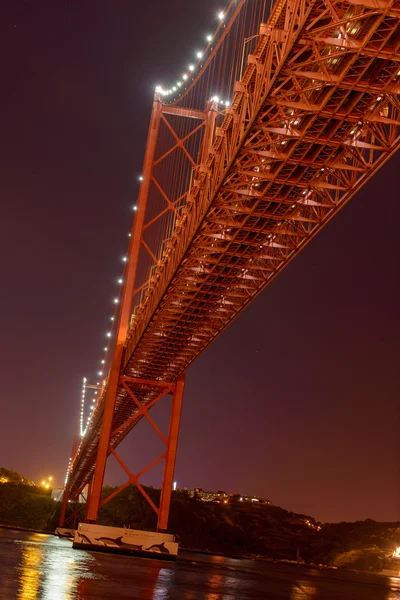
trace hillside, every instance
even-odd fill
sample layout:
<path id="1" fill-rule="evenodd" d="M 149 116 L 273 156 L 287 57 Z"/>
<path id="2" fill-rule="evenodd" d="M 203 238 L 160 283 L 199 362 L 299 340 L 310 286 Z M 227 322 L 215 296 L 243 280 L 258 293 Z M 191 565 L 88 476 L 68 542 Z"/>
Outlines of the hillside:
<path id="1" fill-rule="evenodd" d="M 25 477 L 19 473 L 13 471 L 0 466 L 0 483 L 9 483 L 20 484 L 31 485 L 31 486 L 35 485 L 34 482 Z"/>
<path id="2" fill-rule="evenodd" d="M 0 525 L 19 528 L 43 530 L 51 530 L 54 524 L 54 520 L 57 508 L 56 503 L 51 498 L 50 491 L 33 485 L 21 484 L 8 482 L 0 484 Z"/>
<path id="3" fill-rule="evenodd" d="M 400 546 L 400 523 L 379 523 L 369 520 L 352 523 L 326 524 L 322 526 L 312 517 L 287 511 L 274 505 L 257 505 L 238 502 L 226 504 L 206 503 L 188 497 L 186 492 L 178 491 L 172 494 L 169 528 L 176 536 L 182 547 L 220 553 L 263 557 L 280 560 L 302 560 L 308 563 L 327 564 L 340 567 L 379 571 L 385 566 L 395 547 Z M 101 509 L 99 522 L 108 525 L 150 529 L 155 527 L 156 521 L 155 515 L 136 489 L 130 486 Z M 145 488 L 154 502 L 159 502 L 159 490 Z M 104 496 L 111 492 L 111 488 L 104 490 Z"/>

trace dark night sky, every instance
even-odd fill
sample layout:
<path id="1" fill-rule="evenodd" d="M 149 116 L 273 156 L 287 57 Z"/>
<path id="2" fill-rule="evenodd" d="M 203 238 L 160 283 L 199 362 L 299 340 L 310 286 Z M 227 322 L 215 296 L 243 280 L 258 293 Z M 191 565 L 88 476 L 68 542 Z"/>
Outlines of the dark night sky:
<path id="1" fill-rule="evenodd" d="M 37 480 L 52 473 L 61 486 L 70 452 L 78 409 L 81 379 L 85 375 L 94 383 L 130 226 L 143 154 L 154 85 L 174 81 L 214 24 L 220 4 L 215 0 L 198 1 L 75 0 L 6 0 L 2 5 L 3 24 L 0 167 L 1 213 L 1 381 L 0 464 Z M 323 520 L 400 519 L 398 474 L 399 384 L 399 285 L 398 281 L 400 204 L 398 191 L 400 156 L 396 156 L 243 314 L 196 362 L 188 373 L 176 476 L 179 487 L 199 487 L 262 495 L 288 509 L 308 513 Z M 123 444 L 122 453 L 134 470 L 159 449 L 151 431 L 142 422 Z M 124 478 L 112 462 L 105 478 L 112 484 Z M 165 427 L 168 400 L 153 411 Z M 143 481 L 156 484 L 156 472 Z"/>

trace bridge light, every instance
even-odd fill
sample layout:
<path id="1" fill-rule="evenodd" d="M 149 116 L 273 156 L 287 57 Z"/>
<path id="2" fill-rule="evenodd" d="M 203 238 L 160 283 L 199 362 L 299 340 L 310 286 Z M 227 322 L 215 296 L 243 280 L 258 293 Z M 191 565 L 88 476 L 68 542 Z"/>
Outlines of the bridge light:
<path id="1" fill-rule="evenodd" d="M 201 51 L 197 51 L 199 52 L 196 52 L 196 56 L 199 60 L 200 59 L 203 57 L 203 53 Z"/>
<path id="2" fill-rule="evenodd" d="M 223 11 L 219 11 L 221 12 L 218 12 L 218 19 L 221 21 L 223 21 L 225 16 Z"/>
<path id="3" fill-rule="evenodd" d="M 122 258 L 123 262 L 127 262 L 127 257 L 125 256 Z"/>
<path id="4" fill-rule="evenodd" d="M 183 80 L 185 80 L 189 77 L 188 76 L 185 72 L 182 76 Z"/>
<path id="5" fill-rule="evenodd" d="M 211 42 L 212 40 L 213 39 L 211 34 L 208 34 L 206 37 L 207 42 Z"/>
<path id="6" fill-rule="evenodd" d="M 194 69 L 194 65 L 190 64 L 192 65 L 188 65 L 190 66 L 188 67 L 190 71 L 193 71 Z"/>

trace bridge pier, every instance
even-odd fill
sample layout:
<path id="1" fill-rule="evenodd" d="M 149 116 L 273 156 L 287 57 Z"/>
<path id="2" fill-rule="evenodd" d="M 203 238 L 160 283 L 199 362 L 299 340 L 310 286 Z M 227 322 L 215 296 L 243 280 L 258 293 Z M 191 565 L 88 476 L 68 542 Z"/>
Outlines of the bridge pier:
<path id="1" fill-rule="evenodd" d="M 168 524 L 170 505 L 174 475 L 175 466 L 182 407 L 184 388 L 184 377 L 181 377 L 177 382 L 173 398 L 170 420 L 167 449 L 166 454 L 163 480 L 162 484 L 157 529 L 159 531 L 166 531 Z"/>
<path id="2" fill-rule="evenodd" d="M 75 527 L 76 520 L 82 507 L 78 505 L 78 509 L 70 515 L 69 519 L 65 520 L 66 512 L 68 507 L 69 487 L 65 490 L 60 521 L 60 528 L 64 528 L 68 520 L 74 519 L 73 526 L 74 532 L 64 529 L 57 530 L 60 535 L 74 536 L 73 547 L 78 548 L 144 556 L 155 556 L 172 560 L 177 558 L 178 546 L 172 534 L 167 533 L 176 458 L 184 392 L 185 373 L 173 384 L 132 378 L 124 376 L 120 378 L 119 383 L 127 392 L 138 410 L 125 422 L 109 432 L 108 449 L 105 459 L 112 454 L 128 476 L 128 480 L 106 498 L 94 497 L 93 493 L 97 466 L 88 487 L 84 522 Z M 99 509 L 130 484 L 135 485 L 157 515 L 157 532 L 143 531 L 95 525 Z M 112 438 L 128 426 L 133 424 L 142 417 L 146 418 L 165 444 L 166 449 L 158 458 L 135 474 L 130 471 L 126 464 L 111 445 Z M 140 477 L 163 459 L 165 463 L 161 491 L 160 503 L 158 508 L 140 483 Z M 156 403 L 169 394 L 173 395 L 168 435 L 166 438 L 148 413 Z M 152 394 L 153 398 L 147 405 L 143 405 L 138 398 L 138 390 Z"/>
<path id="3" fill-rule="evenodd" d="M 184 373 L 175 384 L 133 378 L 125 376 L 121 377 L 119 385 L 123 387 L 137 409 L 130 418 L 110 432 L 107 442 L 108 448 L 105 457 L 105 461 L 111 453 L 128 476 L 128 480 L 103 500 L 100 496 L 101 491 L 96 497 L 93 490 L 97 471 L 104 475 L 105 463 L 95 467 L 95 471 L 89 489 L 87 506 L 85 514 L 85 522 L 95 524 L 100 507 L 109 501 L 130 484 L 135 485 L 155 512 L 157 516 L 157 530 L 162 532 L 167 530 L 174 474 L 184 391 L 185 375 Z M 136 474 L 132 473 L 123 460 L 112 446 L 112 438 L 127 427 L 132 426 L 142 417 L 146 418 L 166 446 L 166 450 L 150 464 L 146 466 Z M 158 508 L 148 495 L 140 483 L 140 477 L 163 459 L 165 460 L 164 473 L 162 482 L 160 503 Z M 149 414 L 150 409 L 169 393 L 173 395 L 168 436 L 166 438 Z M 143 405 L 137 396 L 144 391 L 154 397 L 147 404 Z"/>

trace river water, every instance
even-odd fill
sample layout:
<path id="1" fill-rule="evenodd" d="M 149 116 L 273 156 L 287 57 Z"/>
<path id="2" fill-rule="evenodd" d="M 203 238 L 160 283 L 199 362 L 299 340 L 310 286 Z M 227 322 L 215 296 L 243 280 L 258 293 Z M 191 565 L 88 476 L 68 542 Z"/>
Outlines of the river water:
<path id="1" fill-rule="evenodd" d="M 295 565 L 229 558 L 182 552 L 176 563 L 72 549 L 71 542 L 48 535 L 7 530 L 0 530 L 0 600 L 7 600 L 131 599 L 140 600 L 248 600 L 252 599 L 277 600 L 400 600 L 400 579 L 396 578 L 327 569 L 299 567 Z"/>

